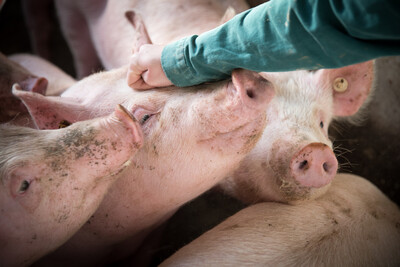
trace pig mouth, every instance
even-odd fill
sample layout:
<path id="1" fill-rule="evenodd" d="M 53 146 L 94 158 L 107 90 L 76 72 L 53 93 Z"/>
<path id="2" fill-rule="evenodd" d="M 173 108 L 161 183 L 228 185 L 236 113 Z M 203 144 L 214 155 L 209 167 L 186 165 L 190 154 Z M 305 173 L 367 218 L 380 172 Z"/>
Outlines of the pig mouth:
<path id="1" fill-rule="evenodd" d="M 305 187 L 294 181 L 294 178 L 286 179 L 282 177 L 278 177 L 280 178 L 277 178 L 277 183 L 279 187 L 279 190 L 282 194 L 285 200 L 290 202 L 291 201 L 306 200 L 310 198 L 311 192 L 312 189 L 308 187 Z"/>
<path id="2" fill-rule="evenodd" d="M 120 175 L 124 170 L 132 164 L 133 157 L 132 157 L 122 164 L 120 168 L 119 168 L 115 171 L 109 174 L 108 176 L 111 177 Z"/>

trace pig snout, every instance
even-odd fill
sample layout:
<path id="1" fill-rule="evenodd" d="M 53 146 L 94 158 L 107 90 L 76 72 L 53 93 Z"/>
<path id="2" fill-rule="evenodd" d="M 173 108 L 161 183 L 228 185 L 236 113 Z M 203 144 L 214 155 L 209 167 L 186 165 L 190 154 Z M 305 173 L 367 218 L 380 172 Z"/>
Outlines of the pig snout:
<path id="1" fill-rule="evenodd" d="M 257 73 L 248 70 L 240 69 L 235 69 L 232 73 L 232 82 L 234 86 L 238 92 L 243 103 L 247 106 L 257 109 L 261 109 L 266 108 L 267 105 L 272 99 L 275 94 L 272 84 Z"/>
<path id="2" fill-rule="evenodd" d="M 290 166 L 291 173 L 294 178 L 299 184 L 303 186 L 310 187 L 319 188 L 329 184 L 336 174 L 338 166 L 337 160 L 331 148 L 323 143 L 311 143 L 302 149 L 292 158 Z"/>

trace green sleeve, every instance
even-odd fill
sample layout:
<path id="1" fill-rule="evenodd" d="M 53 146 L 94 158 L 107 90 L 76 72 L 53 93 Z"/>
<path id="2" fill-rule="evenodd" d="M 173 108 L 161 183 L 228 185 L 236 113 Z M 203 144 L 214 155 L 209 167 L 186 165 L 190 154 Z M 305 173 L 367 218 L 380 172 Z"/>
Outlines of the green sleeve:
<path id="1" fill-rule="evenodd" d="M 226 23 L 210 31 L 182 39 L 166 46 L 163 50 L 161 60 L 164 71 L 169 79 L 177 86 L 189 86 L 208 81 L 214 81 L 229 77 L 232 70 L 236 68 L 242 68 L 260 72 L 290 71 L 300 69 L 336 68 L 365 61 L 382 56 L 400 55 L 400 0 L 273 0 L 239 14 Z"/>

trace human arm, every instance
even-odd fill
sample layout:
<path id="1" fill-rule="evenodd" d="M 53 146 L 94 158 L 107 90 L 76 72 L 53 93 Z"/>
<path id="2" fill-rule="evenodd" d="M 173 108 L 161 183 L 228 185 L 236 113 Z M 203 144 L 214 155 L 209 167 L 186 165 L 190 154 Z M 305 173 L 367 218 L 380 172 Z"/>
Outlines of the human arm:
<path id="1" fill-rule="evenodd" d="M 319 1 L 295 0 L 283 1 L 274 0 L 239 14 L 223 25 L 200 35 L 187 37 L 168 45 L 163 49 L 161 59 L 162 69 L 170 81 L 179 86 L 187 86 L 227 78 L 234 68 L 243 68 L 255 71 L 289 71 L 299 69 L 337 68 L 383 56 L 396 55 L 400 54 L 400 22 L 400 0 L 341 0 Z"/>

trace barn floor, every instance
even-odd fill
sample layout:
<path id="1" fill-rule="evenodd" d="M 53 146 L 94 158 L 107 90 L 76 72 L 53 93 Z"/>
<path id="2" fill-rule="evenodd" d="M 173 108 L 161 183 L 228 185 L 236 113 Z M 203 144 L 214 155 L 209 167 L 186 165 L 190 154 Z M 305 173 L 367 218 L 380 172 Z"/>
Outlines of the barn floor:
<path id="1" fill-rule="evenodd" d="M 338 158 L 342 172 L 348 172 L 362 176 L 368 179 L 384 192 L 388 197 L 399 205 L 400 201 L 400 70 L 400 57 L 377 59 L 377 78 L 375 94 L 365 114 L 366 119 L 361 126 L 353 126 L 343 123 L 335 123 L 335 127 L 331 127 L 330 133 L 333 138 L 335 145 L 349 150 Z M 208 192 L 185 206 L 172 218 L 166 228 L 164 240 L 156 254 L 153 264 L 156 264 L 176 249 L 235 212 L 244 207 L 239 202 L 215 192 Z M 19 0 L 8 0 L 0 13 L 0 51 L 7 55 L 15 53 L 31 53 L 28 34 L 23 17 Z M 51 61 L 68 73 L 74 76 L 74 72 L 71 55 L 61 34 L 54 15 L 53 35 L 51 42 Z"/>

